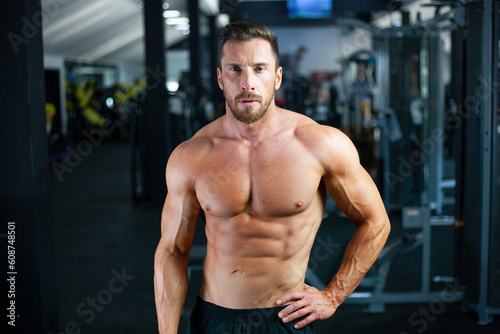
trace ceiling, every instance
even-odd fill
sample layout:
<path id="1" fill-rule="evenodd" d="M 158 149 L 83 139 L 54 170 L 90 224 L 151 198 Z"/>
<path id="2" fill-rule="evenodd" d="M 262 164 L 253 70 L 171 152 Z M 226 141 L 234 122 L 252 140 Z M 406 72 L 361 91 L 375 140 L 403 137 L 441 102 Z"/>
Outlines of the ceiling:
<path id="1" fill-rule="evenodd" d="M 71 59 L 89 62 L 110 61 L 128 63 L 143 63 L 144 57 L 144 30 L 143 13 L 141 1 L 135 0 L 76 0 L 70 1 L 48 0 L 42 0 L 43 24 L 44 53 L 48 55 L 56 55 Z M 175 44 L 187 36 L 181 31 L 176 30 L 174 26 L 165 25 L 167 45 Z M 168 0 L 168 10 L 179 10 L 182 16 L 187 16 L 187 1 L 181 0 Z"/>
<path id="2" fill-rule="evenodd" d="M 144 33 L 143 12 L 144 0 L 42 0 L 44 51 L 46 55 L 62 56 L 66 59 L 90 62 L 101 62 L 110 61 L 123 63 L 144 64 Z M 221 13 L 234 19 L 249 19 L 258 21 L 268 25 L 307 25 L 334 24 L 338 18 L 354 18 L 368 23 L 373 17 L 374 13 L 399 9 L 401 4 L 416 3 L 421 1 L 405 0 L 334 0 L 333 5 L 334 16 L 327 20 L 291 20 L 287 15 L 286 0 L 199 0 L 200 12 L 211 15 Z M 188 32 L 177 30 L 175 26 L 165 24 L 166 47 L 173 46 L 186 39 Z M 164 0 L 168 5 L 168 10 L 178 10 L 183 17 L 188 17 L 188 0 Z"/>

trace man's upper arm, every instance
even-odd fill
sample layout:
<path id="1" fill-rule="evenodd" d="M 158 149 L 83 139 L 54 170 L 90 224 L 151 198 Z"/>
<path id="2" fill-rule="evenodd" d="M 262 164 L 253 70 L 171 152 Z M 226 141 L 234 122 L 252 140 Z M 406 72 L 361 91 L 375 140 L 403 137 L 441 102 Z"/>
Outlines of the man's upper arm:
<path id="1" fill-rule="evenodd" d="M 162 213 L 161 234 L 162 234 L 159 247 L 175 255 L 187 255 L 191 247 L 195 232 L 198 215 L 200 210 L 200 206 L 195 193 L 194 184 L 195 175 L 190 165 L 189 156 L 186 156 L 186 151 L 183 147 L 184 143 L 172 153 L 166 168 L 167 195 Z"/>
<path id="2" fill-rule="evenodd" d="M 378 190 L 371 177 L 361 165 L 359 159 L 358 153 L 355 147 L 349 138 L 341 132 L 335 129 L 331 129 L 326 138 L 327 149 L 322 150 L 322 159 L 325 170 L 323 181 L 332 197 L 341 210 L 356 224 L 376 220 L 387 220 L 386 212 Z"/>

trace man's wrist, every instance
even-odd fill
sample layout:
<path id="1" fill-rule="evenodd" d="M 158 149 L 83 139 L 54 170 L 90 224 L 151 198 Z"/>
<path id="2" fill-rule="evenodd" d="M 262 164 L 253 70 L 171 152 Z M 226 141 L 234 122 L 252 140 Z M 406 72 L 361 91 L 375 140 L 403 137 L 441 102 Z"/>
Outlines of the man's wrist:
<path id="1" fill-rule="evenodd" d="M 332 305 L 336 307 L 337 305 L 337 301 L 334 294 L 330 289 L 326 288 L 323 292 L 326 297 L 332 304 Z"/>
<path id="2" fill-rule="evenodd" d="M 326 287 L 325 292 L 326 292 L 328 297 L 336 308 L 348 297 L 343 295 L 343 289 L 340 288 L 344 286 L 339 281 L 337 277 L 334 277 L 331 283 Z"/>

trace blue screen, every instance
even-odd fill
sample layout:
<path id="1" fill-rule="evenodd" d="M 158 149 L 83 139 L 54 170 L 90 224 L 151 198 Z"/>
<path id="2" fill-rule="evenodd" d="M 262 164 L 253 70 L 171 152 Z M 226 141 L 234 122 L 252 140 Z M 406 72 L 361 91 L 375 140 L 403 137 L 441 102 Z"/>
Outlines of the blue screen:
<path id="1" fill-rule="evenodd" d="M 319 19 L 330 18 L 332 15 L 332 0 L 287 0 L 287 4 L 288 16 L 293 19 Z"/>

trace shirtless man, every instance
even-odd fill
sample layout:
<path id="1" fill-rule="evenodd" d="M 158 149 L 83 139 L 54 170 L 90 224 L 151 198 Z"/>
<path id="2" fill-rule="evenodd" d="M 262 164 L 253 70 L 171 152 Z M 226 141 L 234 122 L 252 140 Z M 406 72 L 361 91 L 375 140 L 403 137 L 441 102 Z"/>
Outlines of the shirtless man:
<path id="1" fill-rule="evenodd" d="M 178 146 L 171 155 L 166 170 L 167 195 L 162 215 L 161 238 L 155 256 L 155 296 L 160 333 L 176 333 L 188 288 L 188 259 L 199 214 L 204 219 L 207 239 L 207 252 L 203 267 L 203 284 L 191 318 L 192 333 L 311 333 L 311 322 L 331 317 L 339 306 L 356 288 L 383 248 L 390 230 L 390 223 L 376 186 L 360 164 L 356 149 L 346 136 L 334 128 L 319 125 L 307 117 L 275 106 L 274 93 L 280 86 L 282 77 L 276 36 L 259 23 L 239 22 L 230 24 L 220 33 L 218 83 L 226 99 L 226 115 L 203 128 L 191 139 Z M 311 249 L 325 208 L 327 190 L 339 207 L 357 227 L 338 272 L 324 291 L 305 285 L 305 276 Z"/>

